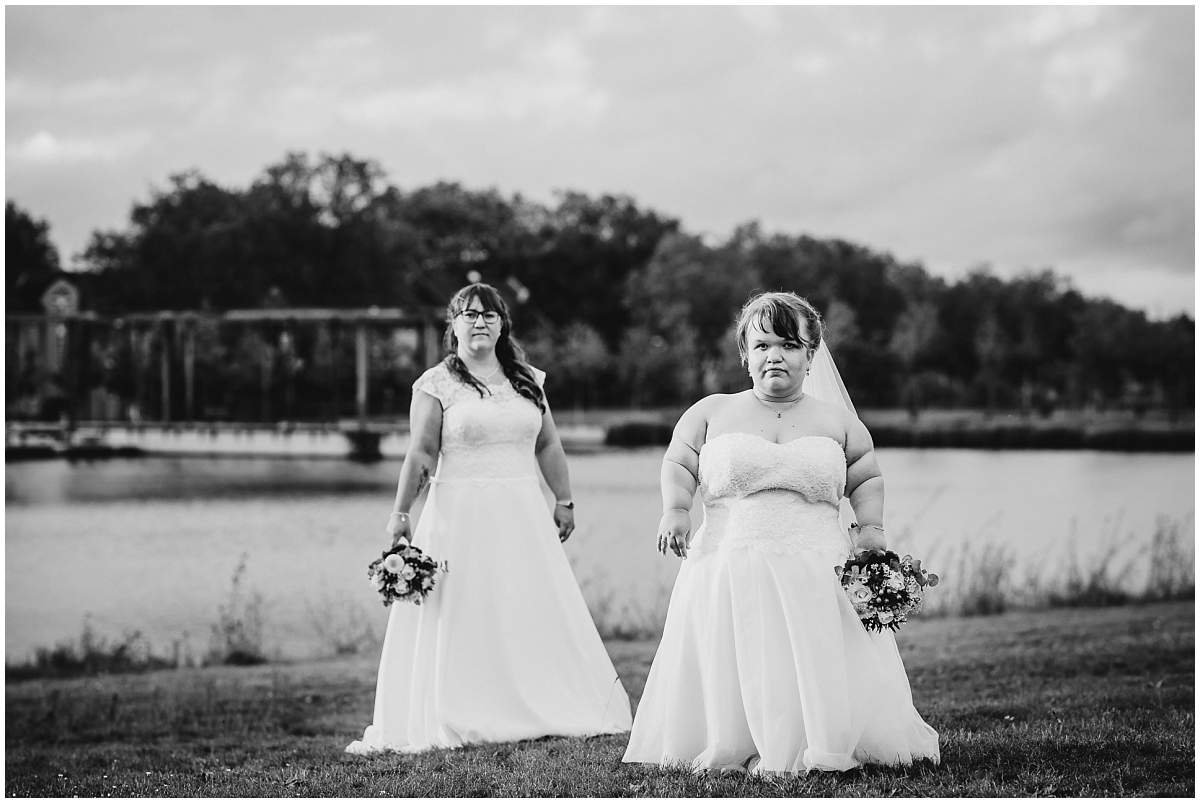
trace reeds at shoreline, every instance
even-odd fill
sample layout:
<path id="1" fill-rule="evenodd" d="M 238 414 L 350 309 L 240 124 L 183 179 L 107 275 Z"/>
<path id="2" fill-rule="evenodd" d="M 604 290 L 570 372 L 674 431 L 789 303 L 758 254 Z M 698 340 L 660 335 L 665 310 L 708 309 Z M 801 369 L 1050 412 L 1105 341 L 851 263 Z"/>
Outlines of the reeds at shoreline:
<path id="1" fill-rule="evenodd" d="M 994 615 L 1006 611 L 1105 606 L 1194 599 L 1195 567 L 1190 521 L 1160 516 L 1148 540 L 1120 542 L 1119 521 L 1111 524 L 1092 550 L 1082 554 L 1076 547 L 1076 534 L 1069 534 L 1062 554 L 1050 559 L 1018 559 L 1010 547 L 996 537 L 967 540 L 945 550 L 934 544 L 922 557 L 925 567 L 941 575 L 942 582 L 928 593 L 921 617 Z M 227 600 L 220 608 L 209 651 L 201 657 L 180 656 L 177 641 L 172 655 L 158 654 L 137 630 L 117 639 L 100 638 L 86 619 L 79 639 L 37 649 L 32 659 L 23 663 L 6 663 L 6 680 L 124 673 L 193 665 L 250 664 L 272 660 L 263 640 L 269 629 L 255 596 L 241 586 L 244 565 L 238 564 Z M 669 583 L 658 588 L 649 603 L 633 601 L 618 588 L 586 582 L 584 590 L 599 632 L 605 640 L 628 641 L 659 638 L 671 590 Z M 377 650 L 379 642 L 352 602 L 343 599 L 340 607 L 319 606 L 342 625 L 331 627 L 312 609 L 313 629 L 331 657 Z M 907 534 L 901 532 L 895 548 L 903 553 Z M 344 626 L 353 621 L 352 633 Z"/>

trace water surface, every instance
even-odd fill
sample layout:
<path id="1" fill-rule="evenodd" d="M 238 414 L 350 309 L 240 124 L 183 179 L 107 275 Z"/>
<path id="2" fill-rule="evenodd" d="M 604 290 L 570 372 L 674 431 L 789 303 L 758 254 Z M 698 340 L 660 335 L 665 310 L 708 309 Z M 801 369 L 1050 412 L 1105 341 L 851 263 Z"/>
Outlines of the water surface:
<path id="1" fill-rule="evenodd" d="M 387 544 L 381 532 L 392 502 L 399 461 L 363 465 L 335 459 L 155 457 L 91 462 L 44 461 L 6 465 L 6 655 L 19 661 L 35 647 L 78 636 L 85 614 L 99 633 L 113 635 L 138 628 L 156 645 L 179 644 L 200 655 L 242 555 L 246 555 L 246 587 L 262 595 L 269 648 L 296 657 L 329 652 L 328 629 L 363 627 L 380 634 L 387 614 L 366 583 L 365 567 Z M 1113 543 L 1131 557 L 1142 551 L 1159 515 L 1184 523 L 1189 537 L 1194 535 L 1194 455 L 880 449 L 887 490 L 887 522 L 893 544 L 934 561 L 965 545 L 1005 543 L 1021 556 L 1055 565 L 1070 544 L 1085 555 Z M 653 549 L 661 499 L 657 488 L 660 448 L 570 456 L 570 463 L 579 527 L 566 549 L 595 617 L 608 625 L 659 616 L 679 563 Z"/>

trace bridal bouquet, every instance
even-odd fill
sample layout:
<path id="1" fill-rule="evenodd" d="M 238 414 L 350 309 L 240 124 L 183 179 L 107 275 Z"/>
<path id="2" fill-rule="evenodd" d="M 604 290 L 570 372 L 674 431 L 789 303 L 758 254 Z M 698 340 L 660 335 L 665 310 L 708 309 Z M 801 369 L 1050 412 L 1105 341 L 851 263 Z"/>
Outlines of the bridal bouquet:
<path id="1" fill-rule="evenodd" d="M 886 628 L 896 631 L 900 625 L 908 620 L 908 616 L 920 610 L 926 588 L 936 586 L 939 581 L 938 575 L 923 571 L 920 560 L 914 560 L 909 554 L 901 557 L 892 551 L 875 549 L 850 556 L 843 566 L 834 567 L 844 590 L 860 619 L 868 630 L 881 631 Z"/>
<path id="2" fill-rule="evenodd" d="M 382 553 L 381 558 L 375 560 L 368 567 L 368 576 L 372 585 L 382 596 L 384 606 L 389 606 L 397 600 L 420 604 L 434 587 L 437 573 L 449 571 L 447 562 L 438 563 L 418 548 L 401 542 Z"/>

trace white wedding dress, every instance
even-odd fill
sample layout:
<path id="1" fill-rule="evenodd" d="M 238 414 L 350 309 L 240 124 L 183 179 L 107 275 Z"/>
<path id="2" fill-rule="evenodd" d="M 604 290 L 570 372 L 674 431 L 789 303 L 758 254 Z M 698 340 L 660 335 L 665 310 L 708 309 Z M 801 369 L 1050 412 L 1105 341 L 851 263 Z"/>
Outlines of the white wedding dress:
<path id="1" fill-rule="evenodd" d="M 661 641 L 639 704 L 624 761 L 774 773 L 851 769 L 863 763 L 904 764 L 923 758 L 940 760 L 938 736 L 913 707 L 908 680 L 892 633 L 868 633 L 856 616 L 833 571 L 848 555 L 851 545 L 839 521 L 839 506 L 847 477 L 842 444 L 826 436 L 807 436 L 780 445 L 749 433 L 726 433 L 703 445 L 699 461 L 705 520 L 693 539 L 674 586 Z"/>
<path id="2" fill-rule="evenodd" d="M 458 381 L 440 363 L 417 379 L 413 390 L 431 393 L 443 406 L 440 461 L 412 543 L 450 568 L 422 605 L 392 604 L 378 674 L 373 721 L 362 737 L 345 748 L 353 754 L 390 750 L 409 752 L 474 743 L 521 740 L 549 735 L 574 736 L 627 732 L 631 723 L 629 700 L 600 638 L 561 545 L 540 485 L 534 448 L 541 424 L 541 412 L 505 380 L 485 398 Z"/>

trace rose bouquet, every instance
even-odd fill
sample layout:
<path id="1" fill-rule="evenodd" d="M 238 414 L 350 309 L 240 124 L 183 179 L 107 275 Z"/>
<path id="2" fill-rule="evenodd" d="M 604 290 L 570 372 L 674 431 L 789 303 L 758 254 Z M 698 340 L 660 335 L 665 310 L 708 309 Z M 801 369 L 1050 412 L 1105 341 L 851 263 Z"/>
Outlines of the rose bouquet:
<path id="1" fill-rule="evenodd" d="M 845 564 L 834 568 L 843 588 L 860 619 L 868 630 L 881 631 L 886 628 L 895 631 L 908 620 L 908 616 L 920 610 L 926 588 L 936 586 L 939 581 L 938 575 L 924 571 L 919 560 L 914 560 L 909 554 L 901 557 L 891 550 L 873 549 L 849 556 Z"/>
<path id="2" fill-rule="evenodd" d="M 448 572 L 447 562 L 438 563 L 417 548 L 402 541 L 386 551 L 368 566 L 368 576 L 372 585 L 382 596 L 384 606 L 389 606 L 397 600 L 420 604 L 434 587 L 438 572 Z"/>

